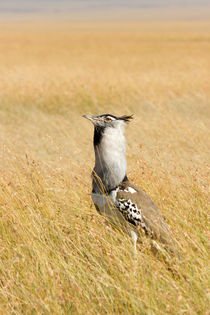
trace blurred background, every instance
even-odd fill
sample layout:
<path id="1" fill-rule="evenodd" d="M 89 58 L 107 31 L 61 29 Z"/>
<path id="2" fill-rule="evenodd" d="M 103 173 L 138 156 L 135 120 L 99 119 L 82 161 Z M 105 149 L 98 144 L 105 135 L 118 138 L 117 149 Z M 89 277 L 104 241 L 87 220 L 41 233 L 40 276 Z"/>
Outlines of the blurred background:
<path id="1" fill-rule="evenodd" d="M 9 0 L 0 2 L 0 10 L 1 18 L 32 19 L 40 17 L 51 18 L 65 18 L 71 20 L 99 20 L 101 19 L 108 20 L 112 19 L 117 20 L 127 19 L 125 20 L 136 19 L 173 19 L 209 19 L 210 5 L 208 0 L 160 0 L 105 0 L 76 0 L 62 0 L 58 1 L 54 0 Z"/>

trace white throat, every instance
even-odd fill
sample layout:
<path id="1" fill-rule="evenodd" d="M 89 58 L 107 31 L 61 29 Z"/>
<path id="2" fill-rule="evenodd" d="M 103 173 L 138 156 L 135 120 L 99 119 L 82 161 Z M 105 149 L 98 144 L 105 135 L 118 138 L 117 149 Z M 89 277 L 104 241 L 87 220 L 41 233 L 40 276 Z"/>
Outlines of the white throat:
<path id="1" fill-rule="evenodd" d="M 120 184 L 126 175 L 126 171 L 127 167 L 126 162 L 126 143 L 124 133 L 124 122 L 115 127 L 109 127 L 105 129 L 101 140 L 99 144 L 95 148 L 95 165 L 93 173 L 93 188 L 94 192 L 101 192 L 102 190 L 98 181 L 94 180 L 94 174 L 99 177 L 108 192 Z"/>

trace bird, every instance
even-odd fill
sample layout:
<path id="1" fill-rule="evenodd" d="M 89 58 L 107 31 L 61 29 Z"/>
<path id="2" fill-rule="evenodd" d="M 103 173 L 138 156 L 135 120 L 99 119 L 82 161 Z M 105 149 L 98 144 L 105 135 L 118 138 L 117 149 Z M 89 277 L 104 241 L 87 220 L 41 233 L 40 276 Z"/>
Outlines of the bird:
<path id="1" fill-rule="evenodd" d="M 109 218 L 109 221 L 115 225 L 120 225 L 120 227 L 132 237 L 134 244 L 134 251 L 136 254 L 137 248 L 137 241 L 142 233 L 150 238 L 154 247 L 158 250 L 162 251 L 166 251 L 171 254 L 176 254 L 176 248 L 172 233 L 155 202 L 140 188 L 135 185 L 128 179 L 127 172 L 126 149 L 126 141 L 124 133 L 125 126 L 133 119 L 133 115 L 125 115 L 117 117 L 111 114 L 104 114 L 96 116 L 88 114 L 82 116 L 91 121 L 94 126 L 94 132 L 93 141 L 95 156 L 95 165 L 92 172 L 92 199 L 95 206 L 99 213 Z"/>

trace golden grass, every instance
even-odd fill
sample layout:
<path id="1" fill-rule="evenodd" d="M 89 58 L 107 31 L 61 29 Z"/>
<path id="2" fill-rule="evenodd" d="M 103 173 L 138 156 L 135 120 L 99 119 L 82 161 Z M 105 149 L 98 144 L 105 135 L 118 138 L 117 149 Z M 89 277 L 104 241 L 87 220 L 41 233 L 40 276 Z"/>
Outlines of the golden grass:
<path id="1" fill-rule="evenodd" d="M 91 27 L 78 24 L 49 24 L 1 25 L 0 38 L 0 210 L 0 247 L 1 251 L 0 270 L 0 309 L 3 314 L 92 314 L 208 314 L 208 223 L 207 219 L 208 189 L 210 83 L 210 27 L 201 28 L 189 23 L 187 30 L 172 31 L 168 22 L 162 25 L 153 23 L 149 26 L 142 22 L 133 27 L 123 25 L 123 32 L 119 26 L 114 31 L 99 24 Z M 90 174 L 94 161 L 92 142 L 93 128 L 80 115 L 87 113 L 97 114 L 106 112 L 122 115 L 134 113 L 135 119 L 127 128 L 128 152 L 128 177 L 143 188 L 158 204 L 173 232 L 182 253 L 182 259 L 174 262 L 176 276 L 170 272 L 164 262 L 152 255 L 145 240 L 139 245 L 137 259 L 134 260 L 132 243 L 129 237 L 106 225 L 103 218 L 97 214 L 90 197 L 91 185 Z"/>

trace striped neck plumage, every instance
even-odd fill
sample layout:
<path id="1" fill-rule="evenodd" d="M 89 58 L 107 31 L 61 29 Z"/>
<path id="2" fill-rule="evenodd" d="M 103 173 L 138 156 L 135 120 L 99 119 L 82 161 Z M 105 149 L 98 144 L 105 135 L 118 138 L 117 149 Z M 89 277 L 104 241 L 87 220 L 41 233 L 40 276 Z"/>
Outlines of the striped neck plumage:
<path id="1" fill-rule="evenodd" d="M 126 177 L 126 171 L 127 167 L 126 160 L 126 143 L 124 133 L 124 122 L 119 122 L 115 127 L 111 127 L 101 128 L 95 127 L 94 134 L 95 163 L 95 166 L 92 175 L 93 193 L 108 193 L 117 187 Z"/>

